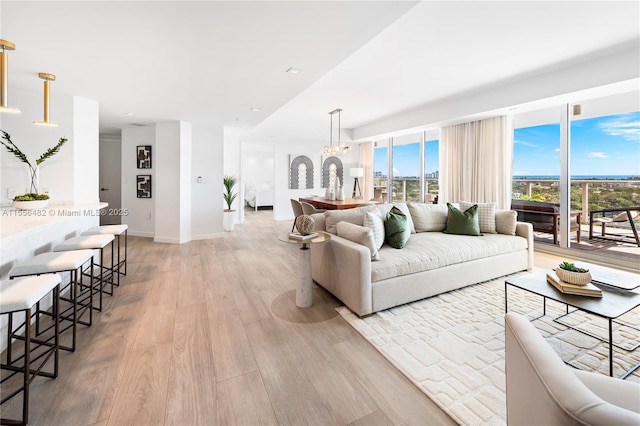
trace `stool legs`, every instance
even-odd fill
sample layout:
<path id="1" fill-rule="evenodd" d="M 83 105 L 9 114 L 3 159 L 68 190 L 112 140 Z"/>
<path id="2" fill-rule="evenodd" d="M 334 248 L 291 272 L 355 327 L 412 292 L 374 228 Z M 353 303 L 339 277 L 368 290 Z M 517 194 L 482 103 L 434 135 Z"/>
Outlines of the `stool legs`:
<path id="1" fill-rule="evenodd" d="M 51 378 L 56 378 L 58 374 L 59 362 L 59 285 L 53 288 L 53 309 L 56 313 L 54 317 L 53 343 L 50 338 L 45 340 L 32 338 L 31 331 L 32 308 L 14 312 L 9 312 L 8 347 L 8 353 L 11 346 L 11 338 L 23 341 L 24 354 L 16 359 L 0 365 L 1 369 L 11 371 L 11 373 L 0 382 L 5 382 L 18 373 L 22 373 L 22 385 L 10 392 L 3 391 L 3 397 L 0 401 L 3 404 L 22 392 L 22 419 L 0 418 L 0 424 L 9 424 L 24 425 L 28 424 L 29 408 L 29 391 L 31 382 L 38 376 L 43 376 Z M 24 337 L 16 333 L 22 325 L 14 331 L 12 327 L 14 313 L 24 312 Z M 53 356 L 53 372 L 48 372 L 42 370 Z M 49 347 L 45 351 L 32 357 L 32 352 L 42 346 Z M 19 368 L 12 364 L 21 358 L 25 362 Z M 37 366 L 32 369 L 32 363 L 41 360 Z M 36 310 L 35 317 L 39 315 Z M 31 348 L 34 343 L 36 347 Z"/>

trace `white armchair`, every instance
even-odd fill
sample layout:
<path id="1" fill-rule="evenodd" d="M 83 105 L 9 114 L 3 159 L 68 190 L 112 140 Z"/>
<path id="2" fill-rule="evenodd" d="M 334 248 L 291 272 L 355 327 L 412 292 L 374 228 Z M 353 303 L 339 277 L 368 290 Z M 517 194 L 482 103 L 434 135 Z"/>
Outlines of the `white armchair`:
<path id="1" fill-rule="evenodd" d="M 505 345 L 507 416 L 507 424 L 515 425 L 640 425 L 640 384 L 606 376 L 574 369 L 563 362 L 530 322 L 523 316 L 508 312 L 505 316 Z"/>

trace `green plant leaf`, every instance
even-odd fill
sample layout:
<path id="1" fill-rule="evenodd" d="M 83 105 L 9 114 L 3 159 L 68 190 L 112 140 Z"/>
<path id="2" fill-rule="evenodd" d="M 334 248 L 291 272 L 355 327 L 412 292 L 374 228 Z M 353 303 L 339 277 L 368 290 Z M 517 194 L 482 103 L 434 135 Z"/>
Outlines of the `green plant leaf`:
<path id="1" fill-rule="evenodd" d="M 58 142 L 55 146 L 50 148 L 46 151 L 36 160 L 36 164 L 39 165 L 47 159 L 51 157 L 57 153 L 60 149 L 67 141 L 67 139 L 63 137 L 61 137 Z"/>

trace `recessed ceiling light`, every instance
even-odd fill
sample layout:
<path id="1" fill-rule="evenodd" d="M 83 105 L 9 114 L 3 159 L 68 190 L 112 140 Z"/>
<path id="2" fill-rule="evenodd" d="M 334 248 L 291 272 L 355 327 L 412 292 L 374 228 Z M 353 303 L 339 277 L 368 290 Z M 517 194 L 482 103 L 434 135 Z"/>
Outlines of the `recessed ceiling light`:
<path id="1" fill-rule="evenodd" d="M 254 107 L 250 108 L 250 111 L 255 112 L 261 111 L 260 110 L 260 108 Z"/>
<path id="2" fill-rule="evenodd" d="M 124 115 L 128 116 L 132 116 L 135 115 L 131 112 L 125 112 Z"/>
<path id="3" fill-rule="evenodd" d="M 293 67 L 289 67 L 285 72 L 292 74 L 297 74 L 301 72 L 303 70 Z"/>

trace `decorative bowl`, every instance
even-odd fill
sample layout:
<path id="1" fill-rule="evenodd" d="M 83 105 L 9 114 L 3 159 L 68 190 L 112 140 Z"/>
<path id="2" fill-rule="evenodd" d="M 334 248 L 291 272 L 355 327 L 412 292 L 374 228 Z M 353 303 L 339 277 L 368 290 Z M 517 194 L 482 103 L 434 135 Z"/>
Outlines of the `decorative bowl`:
<path id="1" fill-rule="evenodd" d="M 45 198 L 45 200 L 22 201 L 13 201 L 13 206 L 20 210 L 32 210 L 46 208 L 49 200 Z"/>
<path id="2" fill-rule="evenodd" d="M 592 278 L 590 272 L 578 272 L 570 271 L 557 267 L 555 270 L 556 274 L 560 280 L 571 284 L 580 285 L 585 285 L 591 282 Z"/>

